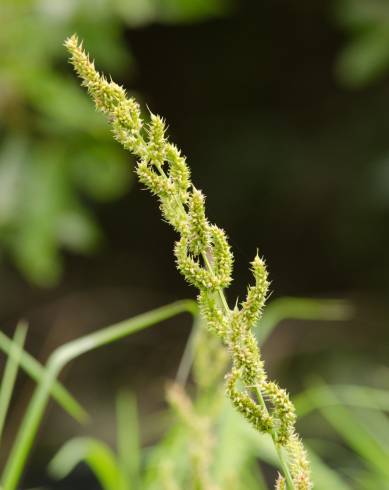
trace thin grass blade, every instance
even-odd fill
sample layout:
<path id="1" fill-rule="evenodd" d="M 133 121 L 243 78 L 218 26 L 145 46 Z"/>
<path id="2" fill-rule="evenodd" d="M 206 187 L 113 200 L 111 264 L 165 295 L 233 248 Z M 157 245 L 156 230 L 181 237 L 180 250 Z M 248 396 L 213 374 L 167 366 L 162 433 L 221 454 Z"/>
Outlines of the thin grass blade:
<path id="1" fill-rule="evenodd" d="M 4 425 L 17 376 L 21 355 L 27 332 L 27 326 L 25 322 L 20 322 L 16 328 L 13 340 L 11 343 L 11 347 L 6 364 L 0 388 L 0 443 L 1 441 Z"/>
<path id="2" fill-rule="evenodd" d="M 86 411 L 80 404 L 60 382 L 55 381 L 51 390 L 51 395 L 63 409 L 79 423 L 84 423 L 90 418 Z M 19 363 L 21 368 L 35 381 L 39 383 L 44 375 L 45 368 L 32 356 L 28 352 L 21 348 Z M 0 332 L 0 349 L 9 356 L 13 356 L 12 349 L 13 342 L 2 332 Z"/>
<path id="3" fill-rule="evenodd" d="M 41 421 L 53 386 L 61 370 L 67 363 L 81 355 L 103 346 L 108 345 L 134 333 L 142 330 L 181 313 L 187 312 L 193 315 L 197 314 L 197 305 L 191 300 L 183 300 L 156 309 L 102 329 L 65 344 L 54 351 L 50 357 L 42 378 L 36 389 L 28 407 L 20 428 L 7 460 L 2 476 L 2 483 L 3 490 L 16 490 L 27 459 L 31 450 L 39 425 Z"/>
<path id="4" fill-rule="evenodd" d="M 331 468 L 321 459 L 317 453 L 312 450 L 308 448 L 308 451 L 311 464 L 313 481 L 315 490 L 352 490 L 352 488 L 336 471 Z"/>
<path id="5" fill-rule="evenodd" d="M 319 408 L 318 401 L 322 403 L 330 403 L 343 404 L 352 407 L 357 407 L 389 412 L 389 391 L 371 387 L 346 384 L 329 385 L 336 397 L 327 398 L 326 394 L 329 387 L 320 383 L 310 387 L 296 396 L 293 401 L 297 412 L 300 417 L 306 416 L 314 410 Z"/>
<path id="6" fill-rule="evenodd" d="M 270 335 L 274 328 L 282 321 L 288 319 L 321 321 L 344 321 L 350 319 L 353 313 L 353 308 L 349 303 L 343 300 L 329 299 L 318 299 L 287 297 L 283 297 L 275 300 L 268 304 L 263 317 L 258 324 L 256 328 L 256 335 L 260 344 L 263 344 Z"/>

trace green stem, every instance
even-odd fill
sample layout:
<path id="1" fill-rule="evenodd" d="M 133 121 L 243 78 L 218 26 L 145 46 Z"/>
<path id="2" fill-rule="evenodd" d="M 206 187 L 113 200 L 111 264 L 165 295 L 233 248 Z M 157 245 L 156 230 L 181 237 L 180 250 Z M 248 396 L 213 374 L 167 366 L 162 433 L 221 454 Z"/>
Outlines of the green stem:
<path id="1" fill-rule="evenodd" d="M 28 407 L 5 467 L 2 478 L 2 490 L 16 490 L 19 481 L 26 461 L 30 451 L 49 398 L 50 391 L 54 382 L 62 369 L 68 362 L 85 353 L 100 347 L 114 342 L 124 337 L 179 314 L 186 312 L 195 315 L 197 311 L 197 304 L 191 300 L 183 300 L 151 311 L 103 329 L 70 342 L 60 347 L 53 352 L 48 361 L 44 376 L 38 386 Z"/>
<path id="2" fill-rule="evenodd" d="M 282 448 L 276 441 L 276 437 L 277 435 L 275 430 L 273 429 L 270 434 L 272 438 L 276 452 L 280 462 L 280 466 L 284 474 L 287 484 L 288 489 L 293 490 L 294 488 L 294 484 L 290 472 L 287 459 L 284 454 Z M 262 394 L 259 388 L 257 386 L 255 390 L 257 398 L 259 402 L 264 409 L 268 415 L 268 409 L 265 402 Z"/>

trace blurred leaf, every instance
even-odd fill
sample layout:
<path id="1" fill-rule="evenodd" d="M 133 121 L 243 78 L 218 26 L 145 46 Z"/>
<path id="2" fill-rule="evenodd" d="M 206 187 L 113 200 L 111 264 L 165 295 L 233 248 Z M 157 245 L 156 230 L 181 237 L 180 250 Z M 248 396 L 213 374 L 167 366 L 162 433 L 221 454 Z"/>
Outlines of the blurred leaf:
<path id="1" fill-rule="evenodd" d="M 219 430 L 217 438 L 217 445 L 215 459 L 215 475 L 217 483 L 223 488 L 229 489 L 242 488 L 265 489 L 267 488 L 262 475 L 258 467 L 257 460 L 258 454 L 261 454 L 261 459 L 274 466 L 278 460 L 269 439 L 269 446 L 267 447 L 265 438 L 254 430 L 247 423 L 232 407 L 230 401 L 225 398 L 222 412 L 218 422 Z"/>
<path id="2" fill-rule="evenodd" d="M 71 250 L 83 253 L 94 251 L 101 238 L 101 233 L 94 220 L 82 208 L 76 208 L 73 210 L 65 211 L 58 217 L 57 230 L 57 237 L 60 244 Z"/>
<path id="3" fill-rule="evenodd" d="M 386 478 L 389 478 L 389 467 L 387 463 L 389 455 L 389 450 L 376 435 L 371 434 L 369 429 L 356 415 L 356 414 L 340 404 L 338 398 L 329 386 L 325 387 L 323 386 L 320 394 L 316 393 L 313 396 L 322 414 L 349 446 L 354 449 L 357 454 L 359 454 L 363 461 L 367 463 Z"/>
<path id="4" fill-rule="evenodd" d="M 51 393 L 53 398 L 76 420 L 80 423 L 84 423 L 88 418 L 88 414 L 84 409 L 58 381 L 55 381 L 52 387 Z M 20 354 L 20 367 L 25 370 L 29 376 L 36 381 L 39 382 L 44 374 L 44 367 L 37 361 L 26 351 L 22 350 Z M 18 357 L 13 350 L 14 344 L 4 333 L 0 331 L 0 349 L 10 357 Z"/>
<path id="5" fill-rule="evenodd" d="M 385 0 L 340 0 L 335 3 L 335 14 L 338 22 L 345 27 L 351 30 L 359 30 L 364 27 L 378 23 L 387 20 L 389 15 L 389 3 Z"/>
<path id="6" fill-rule="evenodd" d="M 226 13 L 230 9 L 231 1 L 227 0 L 162 0 L 161 5 L 161 16 L 163 20 L 171 22 L 195 21 L 214 16 L 219 16 Z"/>
<path id="7" fill-rule="evenodd" d="M 368 433 L 374 438 L 389 452 L 389 420 L 386 414 L 378 410 L 356 408 L 352 411 L 356 420 L 361 426 L 365 428 Z"/>
<path id="8" fill-rule="evenodd" d="M 294 397 L 294 403 L 299 417 L 305 416 L 313 410 L 324 406 L 323 403 L 342 404 L 357 407 L 367 408 L 386 411 L 389 411 L 389 391 L 378 389 L 367 386 L 349 385 L 331 385 L 330 388 L 337 397 L 327 397 L 328 389 L 327 385 L 318 384 L 308 388 L 307 390 Z"/>
<path id="9" fill-rule="evenodd" d="M 60 133 L 65 130 L 81 131 L 88 134 L 97 135 L 103 139 L 107 139 L 106 130 L 106 125 L 102 117 L 98 114 L 94 110 L 85 98 L 73 80 L 67 80 L 63 77 L 59 77 L 53 72 L 39 70 L 39 73 L 35 73 L 35 70 L 30 70 L 28 76 L 23 79 L 24 89 L 25 95 L 29 100 L 40 112 L 39 123 L 44 131 L 49 133 Z"/>
<path id="10" fill-rule="evenodd" d="M 8 182 L 14 182 L 11 186 L 12 196 L 5 192 L 0 199 L 0 213 L 3 217 L 3 226 L 0 231 L 18 265 L 33 282 L 45 286 L 54 284 L 58 280 L 61 269 L 60 245 L 79 252 L 92 252 L 100 239 L 100 232 L 92 217 L 78 202 L 72 186 L 69 172 L 61 146 L 56 144 L 28 146 L 22 138 L 11 142 L 0 158 L 0 171 L 9 176 Z M 13 170 L 10 176 L 11 161 L 19 161 L 18 165 L 12 165 Z"/>
<path id="11" fill-rule="evenodd" d="M 99 4 L 86 0 L 74 3 L 61 0 L 55 2 L 31 0 L 27 2 L 4 2 L 1 7 L 4 20 L 0 34 L 1 51 L 0 76 L 1 93 L 5 98 L 0 97 L 0 116 L 8 134 L 0 144 L 0 238 L 11 253 L 20 268 L 30 280 L 41 285 L 49 286 L 58 281 L 62 269 L 59 247 L 65 245 L 73 250 L 85 252 L 94 249 L 99 237 L 99 230 L 91 217 L 77 200 L 77 190 L 81 179 L 70 180 L 71 160 L 66 168 L 65 161 L 69 154 L 77 160 L 78 150 L 83 154 L 84 164 L 86 153 L 91 151 L 82 177 L 88 181 L 83 186 L 92 198 L 106 201 L 117 198 L 127 190 L 130 176 L 128 163 L 112 142 L 103 144 L 110 139 L 103 118 L 98 115 L 82 92 L 73 77 L 66 78 L 58 69 L 57 60 L 65 60 L 66 53 L 62 45 L 64 38 L 76 29 L 87 39 L 104 67 L 113 73 L 123 72 L 123 67 L 129 68 L 131 58 L 121 38 L 123 27 L 119 18 L 113 18 L 109 2 L 104 1 Z M 71 132 L 76 133 L 77 147 L 71 149 Z M 93 151 L 89 137 L 100 140 Z M 23 127 L 23 140 L 18 134 L 18 127 Z"/>
<path id="12" fill-rule="evenodd" d="M 156 0 L 113 0 L 112 3 L 115 10 L 125 21 L 128 25 L 133 27 L 145 25 L 155 20 L 158 16 L 158 6 Z"/>
<path id="13" fill-rule="evenodd" d="M 355 478 L 355 483 L 357 484 L 357 488 L 361 490 L 369 490 L 386 489 L 388 480 L 380 475 L 375 473 L 367 472 L 359 473 Z"/>
<path id="14" fill-rule="evenodd" d="M 388 70 L 389 64 L 389 24 L 379 25 L 355 36 L 343 50 L 339 56 L 337 61 L 336 72 L 339 79 L 348 86 L 361 87 L 378 78 Z"/>
<path id="15" fill-rule="evenodd" d="M 9 356 L 8 356 L 0 386 L 0 443 L 1 441 L 4 425 L 8 411 L 9 405 L 14 388 L 19 367 L 21 355 L 27 332 L 27 326 L 23 323 L 19 323 L 16 328 Z"/>
<path id="16" fill-rule="evenodd" d="M 17 209 L 19 205 L 20 189 L 22 179 L 24 160 L 26 157 L 26 141 L 21 137 L 14 135 L 4 141 L 3 146 L 0 152 L 0 236 L 3 226 L 11 225 L 17 214 Z"/>
<path id="17" fill-rule="evenodd" d="M 240 475 L 236 475 L 235 480 L 232 480 L 230 484 L 222 488 L 226 490 L 236 490 L 239 488 L 246 490 L 267 490 L 268 487 L 264 478 L 261 471 L 260 467 L 255 459 L 251 459 L 251 464 L 247 464 Z"/>
<path id="18" fill-rule="evenodd" d="M 131 180 L 130 161 L 111 139 L 104 118 L 96 112 L 72 75 L 65 75 L 64 71 L 67 67 L 66 52 L 63 46 L 64 38 L 76 31 L 83 38 L 99 61 L 99 68 L 128 83 L 135 65 L 125 39 L 126 24 L 143 24 L 147 22 L 171 22 L 201 19 L 224 12 L 230 0 L 89 0 L 70 1 L 66 0 L 21 0 L 17 1 L 5 0 L 0 4 L 2 22 L 0 34 L 0 124 L 4 130 L 0 142 L 0 244 L 30 281 L 43 286 L 52 286 L 59 280 L 62 270 L 61 245 L 78 252 L 92 252 L 102 236 L 93 218 L 79 198 L 80 191 L 86 193 L 89 198 L 105 202 L 119 197 L 127 191 Z"/>
<path id="19" fill-rule="evenodd" d="M 222 487 L 237 478 L 242 472 L 248 461 L 255 453 L 253 446 L 247 436 L 247 431 L 242 432 L 243 425 L 248 425 L 246 421 L 242 422 L 242 417 L 233 410 L 229 401 L 225 398 L 224 402 L 222 414 L 219 422 L 218 441 L 215 459 L 215 476 L 217 481 Z"/>
<path id="20" fill-rule="evenodd" d="M 276 326 L 285 319 L 307 320 L 320 321 L 318 320 L 335 321 L 342 321 L 350 319 L 353 313 L 352 305 L 342 300 L 281 297 L 270 302 L 264 311 L 263 317 L 256 326 L 256 335 L 259 343 L 263 344 Z"/>
<path id="21" fill-rule="evenodd" d="M 338 23 L 350 33 L 350 39 L 339 55 L 336 64 L 336 74 L 339 80 L 346 85 L 357 88 L 362 87 L 382 76 L 389 69 L 389 3 L 385 0 L 339 0 L 336 5 L 335 16 Z"/>
<path id="22" fill-rule="evenodd" d="M 85 148 L 80 149 L 70 163 L 73 176 L 79 187 L 90 196 L 99 201 L 107 201 L 122 196 L 128 189 L 132 178 L 131 161 L 121 149 L 112 146 L 108 144 L 94 142 L 90 145 L 84 144 Z"/>
<path id="23" fill-rule="evenodd" d="M 337 473 L 321 460 L 321 459 L 314 451 L 310 450 L 308 452 L 312 470 L 312 476 L 314 484 L 314 488 L 317 490 L 353 490 Z"/>
<path id="24" fill-rule="evenodd" d="M 94 474 L 104 490 L 115 490 L 119 488 L 119 483 L 121 480 L 121 475 L 114 454 L 109 447 L 100 441 L 90 438 L 75 438 L 66 443 L 59 451 L 50 463 L 49 468 L 49 472 L 52 477 L 56 479 L 62 479 L 69 475 L 78 464 L 82 462 L 86 463 Z"/>
<path id="25" fill-rule="evenodd" d="M 156 446 L 154 446 L 146 456 L 145 467 L 145 471 L 143 475 L 142 483 L 140 488 L 147 490 L 159 490 L 164 479 L 169 476 L 169 472 L 170 468 L 174 468 L 174 478 L 179 482 L 183 482 L 188 471 L 187 431 L 183 428 L 182 424 L 176 424 Z"/>
<path id="26" fill-rule="evenodd" d="M 128 25 L 133 26 L 140 26 L 155 21 L 160 21 L 169 23 L 176 22 L 189 22 L 200 21 L 206 18 L 223 15 L 231 10 L 232 0 L 128 0 L 113 0 L 115 10 L 125 19 Z"/>
<path id="27" fill-rule="evenodd" d="M 56 282 L 61 270 L 61 263 L 57 246 L 58 220 L 62 213 L 68 206 L 71 199 L 61 154 L 60 148 L 56 146 L 48 146 L 41 145 L 35 147 L 26 167 L 23 184 L 24 188 L 19 202 L 20 208 L 17 221 L 18 227 L 13 240 L 14 252 L 18 264 L 31 280 L 42 285 L 50 285 Z"/>

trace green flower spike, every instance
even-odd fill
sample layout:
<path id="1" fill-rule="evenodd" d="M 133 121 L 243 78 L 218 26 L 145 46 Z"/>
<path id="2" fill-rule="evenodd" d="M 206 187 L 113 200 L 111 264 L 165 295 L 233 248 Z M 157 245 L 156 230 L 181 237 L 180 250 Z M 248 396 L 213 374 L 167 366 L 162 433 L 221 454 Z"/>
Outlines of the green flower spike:
<path id="1" fill-rule="evenodd" d="M 211 331 L 221 338 L 232 360 L 231 372 L 226 376 L 226 393 L 234 406 L 259 432 L 270 434 L 278 454 L 282 473 L 275 484 L 278 489 L 308 490 L 312 488 L 309 466 L 304 448 L 294 429 L 295 417 L 294 408 L 286 392 L 268 380 L 252 328 L 259 321 L 268 293 L 269 283 L 265 262 L 257 255 L 251 264 L 254 282 L 248 289 L 246 299 L 232 310 L 228 306 L 223 290 L 231 284 L 233 257 L 224 231 L 207 221 L 205 210 L 205 198 L 201 191 L 195 189 L 190 179 L 190 172 L 185 160 L 178 149 L 166 140 L 164 120 L 152 113 L 148 124 L 142 120 L 138 103 L 132 98 L 127 98 L 125 90 L 97 72 L 93 63 L 83 49 L 75 35 L 66 40 L 65 45 L 71 56 L 71 62 L 98 109 L 108 116 L 115 139 L 138 158 L 136 170 L 139 180 L 159 201 L 163 218 L 180 234 L 174 250 L 178 269 L 189 284 L 199 289 L 198 301 L 201 313 Z M 173 397 L 175 401 L 182 400 L 181 395 Z"/>

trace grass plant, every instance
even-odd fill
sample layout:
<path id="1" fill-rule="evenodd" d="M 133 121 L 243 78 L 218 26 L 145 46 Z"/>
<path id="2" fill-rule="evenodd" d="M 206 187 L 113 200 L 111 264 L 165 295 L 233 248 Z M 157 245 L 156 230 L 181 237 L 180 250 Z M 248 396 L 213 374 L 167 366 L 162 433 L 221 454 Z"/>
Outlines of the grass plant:
<path id="1" fill-rule="evenodd" d="M 159 322 L 185 312 L 193 315 L 194 323 L 174 381 L 166 389 L 171 424 L 168 431 L 155 446 L 141 450 L 138 418 L 135 398 L 128 392 L 120 393 L 117 402 L 117 451 L 94 437 L 75 438 L 66 443 L 50 464 L 50 471 L 57 479 L 66 476 L 80 461 L 88 464 L 104 490 L 265 490 L 267 485 L 257 459 L 279 470 L 275 485 L 277 490 L 311 490 L 314 480 L 316 490 L 341 490 L 382 488 L 389 477 L 387 465 L 389 426 L 385 414 L 389 409 L 388 391 L 346 384 L 331 386 L 315 379 L 295 400 L 297 410 L 286 392 L 267 376 L 260 347 L 277 324 L 285 318 L 338 320 L 349 317 L 350 309 L 344 302 L 288 298 L 275 300 L 263 311 L 269 292 L 269 279 L 264 259 L 257 253 L 250 265 L 255 284 L 248 286 L 244 301 L 229 302 L 226 292 L 232 281 L 233 257 L 225 232 L 206 218 L 204 194 L 194 186 L 185 157 L 167 138 L 165 120 L 151 112 L 148 122 L 143 121 L 138 103 L 132 98 L 128 98 L 124 89 L 98 72 L 75 35 L 65 42 L 75 69 L 98 109 L 107 115 L 115 139 L 138 159 L 136 173 L 140 182 L 158 199 L 162 216 L 179 235 L 174 249 L 177 268 L 189 284 L 198 289 L 197 302 L 190 300 L 179 301 L 83 336 L 57 348 L 43 366 L 24 350 L 27 327 L 19 323 L 12 340 L 0 331 L 0 348 L 7 356 L 0 392 L 0 443 L 19 368 L 25 371 L 38 383 L 2 471 L 0 490 L 14 490 L 18 488 L 50 395 L 78 422 L 87 420 L 87 413 L 57 379 L 65 365 L 89 351 L 105 346 Z M 336 472 L 326 463 L 319 450 L 324 444 L 311 439 L 305 448 L 295 429 L 296 415 L 306 417 L 317 411 L 341 439 L 333 444 L 335 454 L 350 448 L 364 464 L 360 467 L 350 466 L 346 471 Z M 192 374 L 192 385 L 186 383 Z"/>

